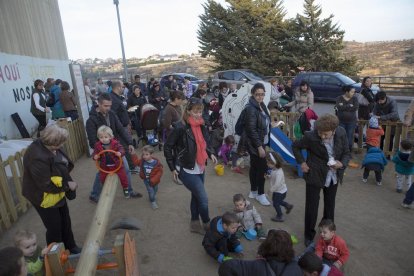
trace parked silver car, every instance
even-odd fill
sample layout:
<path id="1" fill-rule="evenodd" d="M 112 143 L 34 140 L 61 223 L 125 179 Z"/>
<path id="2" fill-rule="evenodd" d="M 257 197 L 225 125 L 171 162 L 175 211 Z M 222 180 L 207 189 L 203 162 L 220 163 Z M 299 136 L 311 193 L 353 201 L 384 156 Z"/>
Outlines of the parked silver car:
<path id="1" fill-rule="evenodd" d="M 264 77 L 258 73 L 252 70 L 248 69 L 233 69 L 231 70 L 219 71 L 215 73 L 214 77 L 212 81 L 212 91 L 216 97 L 218 94 L 218 87 L 220 82 L 226 82 L 230 88 L 230 84 L 237 84 L 237 89 L 241 87 L 241 85 L 247 82 L 253 84 L 259 81 L 264 81 Z"/>

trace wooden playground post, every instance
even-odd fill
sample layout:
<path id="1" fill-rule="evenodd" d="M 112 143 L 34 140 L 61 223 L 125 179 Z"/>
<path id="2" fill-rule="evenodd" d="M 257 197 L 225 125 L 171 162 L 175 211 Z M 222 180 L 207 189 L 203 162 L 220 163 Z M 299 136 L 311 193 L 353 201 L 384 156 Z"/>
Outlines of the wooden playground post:
<path id="1" fill-rule="evenodd" d="M 119 177 L 115 174 L 109 174 L 106 179 L 96 209 L 95 215 L 93 219 L 85 242 L 83 246 L 79 261 L 76 268 L 75 276 L 84 276 L 95 275 L 98 259 L 98 252 L 102 245 L 103 238 L 104 238 L 112 207 L 117 187 L 119 186 Z"/>
<path id="2" fill-rule="evenodd" d="M 64 276 L 65 274 L 65 265 L 61 265 L 61 260 L 60 258 L 65 249 L 63 243 L 58 243 L 51 246 L 50 250 L 47 255 L 50 271 L 51 275 L 56 276 Z"/>
<path id="3" fill-rule="evenodd" d="M 124 249 L 124 235 L 117 235 L 115 241 L 114 245 L 115 255 L 116 261 L 118 265 L 118 275 L 126 275 L 125 259 L 124 254 L 125 256 Z"/>

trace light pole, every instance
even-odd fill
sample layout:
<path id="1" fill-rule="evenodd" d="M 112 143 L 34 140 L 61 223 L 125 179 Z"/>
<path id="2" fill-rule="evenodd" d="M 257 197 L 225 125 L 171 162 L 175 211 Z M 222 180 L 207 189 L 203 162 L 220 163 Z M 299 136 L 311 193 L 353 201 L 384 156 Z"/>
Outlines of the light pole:
<path id="1" fill-rule="evenodd" d="M 128 74 L 126 61 L 125 54 L 124 46 L 123 41 L 122 31 L 120 17 L 118 5 L 119 5 L 119 0 L 113 0 L 113 2 L 116 6 L 117 15 L 119 31 L 120 38 L 121 44 L 122 53 L 124 72 L 124 81 L 128 81 Z"/>

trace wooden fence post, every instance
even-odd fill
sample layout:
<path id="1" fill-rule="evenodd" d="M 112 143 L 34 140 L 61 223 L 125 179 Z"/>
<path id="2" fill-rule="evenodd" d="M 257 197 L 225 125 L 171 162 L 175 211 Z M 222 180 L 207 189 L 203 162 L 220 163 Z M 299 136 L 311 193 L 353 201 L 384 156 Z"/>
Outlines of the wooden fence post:
<path id="1" fill-rule="evenodd" d="M 18 217 L 17 214 L 17 210 L 15 209 L 15 205 L 13 200 L 13 196 L 10 190 L 7 177 L 5 170 L 6 165 L 7 167 L 7 162 L 4 162 L 0 156 L 0 185 L 0 189 L 3 194 L 6 205 L 12 218 L 12 221 L 16 221 Z"/>

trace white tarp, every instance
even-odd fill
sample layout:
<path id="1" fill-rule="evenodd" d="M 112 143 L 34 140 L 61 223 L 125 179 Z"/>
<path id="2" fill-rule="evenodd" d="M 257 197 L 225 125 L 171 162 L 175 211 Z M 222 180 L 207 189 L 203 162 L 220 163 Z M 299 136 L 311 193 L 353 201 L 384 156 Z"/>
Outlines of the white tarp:
<path id="1" fill-rule="evenodd" d="M 0 53 L 0 135 L 8 139 L 15 138 L 22 138 L 10 115 L 17 112 L 20 116 L 29 133 L 33 133 L 36 129 L 38 124 L 37 121 L 30 112 L 31 97 L 34 80 L 39 79 L 46 81 L 47 78 L 61 79 L 67 81 L 71 84 L 71 77 L 69 69 L 69 60 L 55 60 L 36 58 L 32 57 Z"/>
<path id="2" fill-rule="evenodd" d="M 240 114 L 244 107 L 248 102 L 251 95 L 251 89 L 254 85 L 247 83 L 241 86 L 236 92 L 229 95 L 225 98 L 222 109 L 222 113 L 224 129 L 225 130 L 224 137 L 231 135 L 235 135 L 235 125 Z M 261 82 L 265 87 L 265 95 L 264 102 L 267 106 L 270 100 L 270 96 L 271 90 L 270 83 L 266 82 Z M 238 137 L 235 138 L 238 140 Z"/>

